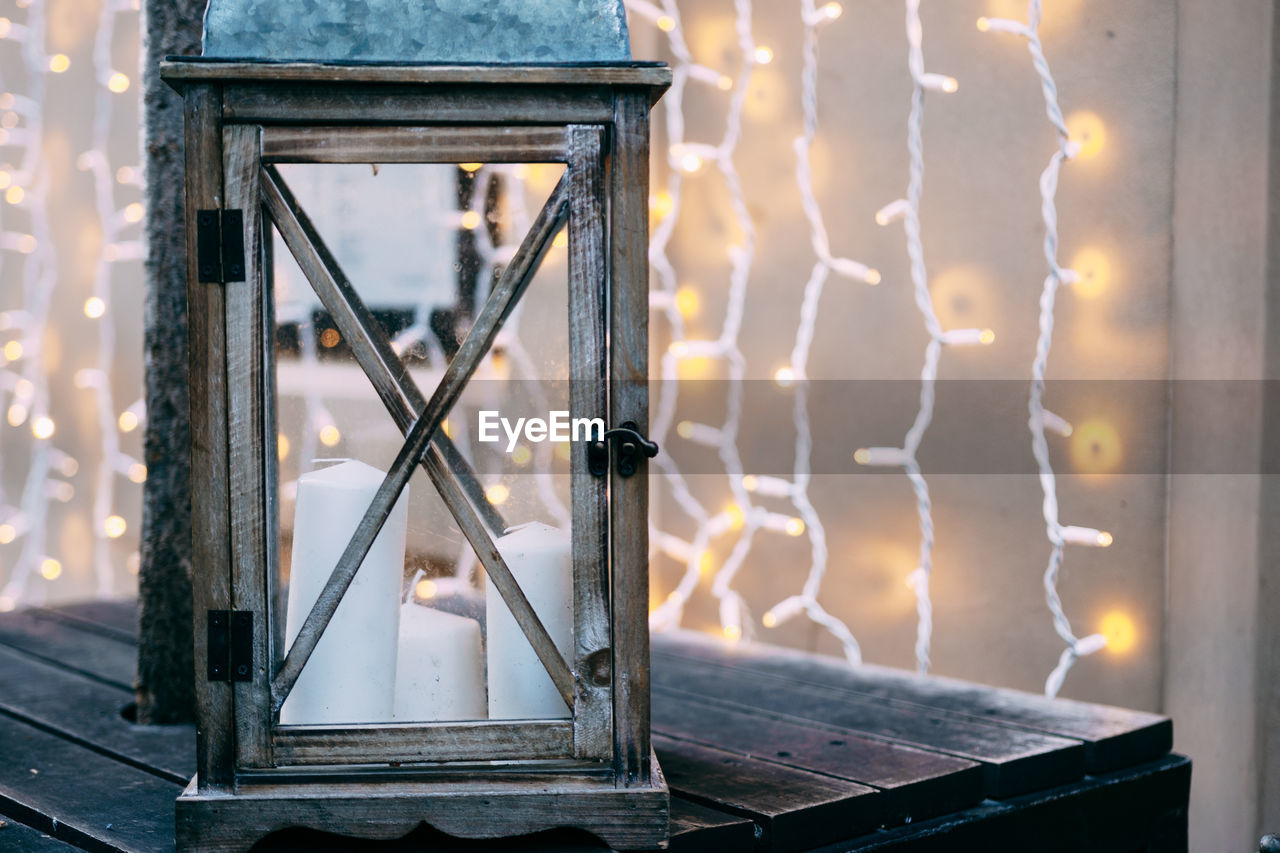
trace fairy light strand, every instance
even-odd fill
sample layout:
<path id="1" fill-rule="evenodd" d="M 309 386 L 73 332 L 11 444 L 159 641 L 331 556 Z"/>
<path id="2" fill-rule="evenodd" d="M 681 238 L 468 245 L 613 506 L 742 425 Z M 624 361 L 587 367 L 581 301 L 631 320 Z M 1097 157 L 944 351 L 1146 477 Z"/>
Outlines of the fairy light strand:
<path id="1" fill-rule="evenodd" d="M 1061 525 L 1055 478 L 1045 429 L 1069 435 L 1071 425 L 1045 410 L 1043 401 L 1047 363 L 1052 341 L 1056 295 L 1060 285 L 1078 280 L 1076 272 L 1059 265 L 1056 195 L 1062 164 L 1077 155 L 1080 145 L 1072 141 L 1059 102 L 1057 87 L 1038 35 L 1043 8 L 1040 0 L 1029 0 L 1027 23 L 1005 19 L 979 18 L 978 30 L 1013 34 L 1025 37 L 1041 86 L 1048 120 L 1056 132 L 1057 146 L 1039 179 L 1042 218 L 1045 228 L 1043 251 L 1048 268 L 1039 303 L 1039 331 L 1033 363 L 1028 406 L 1033 455 L 1037 463 L 1043 495 L 1042 510 L 1051 553 L 1043 576 L 1044 593 L 1054 629 L 1065 645 L 1058 662 L 1045 681 L 1044 691 L 1049 698 L 1057 695 L 1075 662 L 1106 647 L 1107 641 L 1103 633 L 1077 637 L 1064 610 L 1058 588 L 1066 544 L 1106 547 L 1113 541 L 1110 533 L 1091 528 Z"/>

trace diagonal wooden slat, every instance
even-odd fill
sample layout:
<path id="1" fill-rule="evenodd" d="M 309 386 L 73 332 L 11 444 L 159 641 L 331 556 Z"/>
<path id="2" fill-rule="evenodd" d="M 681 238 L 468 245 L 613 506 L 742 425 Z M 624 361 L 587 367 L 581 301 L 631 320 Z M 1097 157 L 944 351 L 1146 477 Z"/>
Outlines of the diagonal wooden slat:
<path id="1" fill-rule="evenodd" d="M 403 436 L 426 406 L 426 399 L 323 239 L 275 168 L 268 166 L 263 169 L 260 182 L 264 201 L 281 236 L 314 289 L 355 359 L 369 378 Z M 449 437 L 439 430 L 432 439 L 454 471 L 463 471 L 462 481 L 468 495 L 491 531 L 499 534 L 507 527 L 498 510 L 485 498 L 483 487 L 469 463 Z"/>
<path id="2" fill-rule="evenodd" d="M 439 489 L 441 480 L 456 482 L 435 451 L 424 458 L 431 440 L 521 296 L 569 212 L 563 177 L 497 284 L 433 394 L 409 430 L 406 441 L 294 641 L 273 682 L 274 708 L 279 711 L 411 474 L 422 461 Z M 485 548 L 472 541 L 485 568 L 567 705 L 573 708 L 574 686 L 572 673 L 485 531 L 473 530 Z M 308 238 L 295 201 L 288 205 L 283 179 L 271 168 L 263 171 L 263 199 L 276 222 L 287 245 L 299 260 L 317 261 L 327 281 L 345 280 L 329 271 L 322 254 Z M 379 358 L 370 362 L 370 378 L 381 388 L 387 385 L 387 360 Z M 464 501 L 450 506 L 466 535 L 474 514 Z M 365 326 L 374 355 L 377 338 L 389 350 L 384 336 Z"/>

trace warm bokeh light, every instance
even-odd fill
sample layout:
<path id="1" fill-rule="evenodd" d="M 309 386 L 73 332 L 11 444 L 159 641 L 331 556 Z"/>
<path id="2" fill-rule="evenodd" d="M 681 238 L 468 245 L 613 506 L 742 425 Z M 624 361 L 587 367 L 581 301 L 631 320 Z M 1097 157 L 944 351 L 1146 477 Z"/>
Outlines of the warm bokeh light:
<path id="1" fill-rule="evenodd" d="M 59 53 L 51 56 L 48 61 L 48 67 L 51 72 L 56 73 L 62 73 L 68 70 L 71 63 L 69 57 L 63 53 Z"/>
<path id="2" fill-rule="evenodd" d="M 663 32 L 670 32 L 675 29 L 676 23 L 674 19 L 668 15 L 662 15 L 656 19 L 656 26 Z"/>
<path id="3" fill-rule="evenodd" d="M 869 449 L 865 448 L 859 448 L 854 451 L 853 457 L 856 463 L 862 465 L 866 465 L 870 462 L 871 456 Z"/>
<path id="4" fill-rule="evenodd" d="M 842 6 L 837 2 L 831 2 L 824 5 L 820 10 L 821 14 L 828 20 L 834 20 L 840 17 L 843 11 Z"/>
<path id="5" fill-rule="evenodd" d="M 1079 277 L 1071 286 L 1071 291 L 1082 297 L 1093 298 L 1105 292 L 1111 280 L 1111 263 L 1107 253 L 1096 247 L 1089 246 L 1080 249 L 1071 258 L 1070 267 Z"/>
<path id="6" fill-rule="evenodd" d="M 741 507 L 735 503 L 730 503 L 724 510 L 729 520 L 730 530 L 736 531 L 741 529 L 744 525 L 745 521 L 745 516 Z"/>
<path id="7" fill-rule="evenodd" d="M 794 371 L 789 367 L 781 367 L 776 370 L 774 376 L 774 381 L 781 387 L 786 388 L 791 386 L 795 379 Z"/>
<path id="8" fill-rule="evenodd" d="M 9 523 L 0 524 L 0 544 L 10 544 L 15 540 L 17 533 L 16 528 Z"/>
<path id="9" fill-rule="evenodd" d="M 9 341 L 4 346 L 2 351 L 6 360 L 12 362 L 21 358 L 24 350 L 22 344 L 18 341 Z"/>
<path id="10" fill-rule="evenodd" d="M 48 580 L 56 580 L 62 573 L 62 564 L 56 559 L 50 557 L 44 559 L 40 565 L 40 572 L 43 577 Z"/>
<path id="11" fill-rule="evenodd" d="M 104 532 L 107 537 L 115 539 L 120 537 L 127 531 L 127 523 L 125 519 L 118 515 L 111 515 L 104 521 Z"/>
<path id="12" fill-rule="evenodd" d="M 482 220 L 480 213 L 474 210 L 467 210 L 462 214 L 460 222 L 461 226 L 467 230 L 474 230 L 480 226 Z"/>
<path id="13" fill-rule="evenodd" d="M 109 78 L 107 84 L 107 88 L 113 93 L 119 94 L 127 91 L 130 85 L 130 80 L 128 76 L 120 72 L 115 72 Z"/>
<path id="14" fill-rule="evenodd" d="M 1086 160 L 1096 157 L 1104 148 L 1107 136 L 1105 126 L 1100 116 L 1093 112 L 1083 110 L 1072 113 L 1065 118 L 1070 139 L 1079 145 L 1077 159 Z"/>
<path id="15" fill-rule="evenodd" d="M 755 49 L 754 57 L 756 62 L 763 65 L 772 62 L 774 55 L 772 49 L 766 46 L 760 46 Z"/>
<path id="16" fill-rule="evenodd" d="M 139 423 L 139 419 L 134 412 L 127 410 L 118 415 L 117 423 L 122 432 L 130 432 L 136 428 Z"/>
<path id="17" fill-rule="evenodd" d="M 511 458 L 514 464 L 521 467 L 526 466 L 532 459 L 533 455 L 531 449 L 527 446 L 523 445 L 519 445 L 511 452 Z"/>
<path id="18" fill-rule="evenodd" d="M 483 167 L 483 163 L 471 162 L 467 163 L 462 163 L 458 166 L 463 170 L 469 173 L 474 173 Z"/>
<path id="19" fill-rule="evenodd" d="M 691 286 L 686 285 L 678 288 L 675 295 L 675 304 L 678 311 L 684 318 L 691 318 L 699 313 L 701 306 L 701 298 L 698 290 Z"/>
<path id="20" fill-rule="evenodd" d="M 13 185 L 8 187 L 5 193 L 5 199 L 9 204 L 16 205 L 21 204 L 25 197 L 25 192 L 21 186 Z"/>
<path id="21" fill-rule="evenodd" d="M 341 339 L 340 333 L 335 328 L 326 328 L 321 332 L 319 340 L 320 344 L 326 348 L 334 348 L 340 343 Z"/>
<path id="22" fill-rule="evenodd" d="M 698 172 L 701 168 L 703 164 L 702 160 L 697 154 L 691 153 L 686 153 L 679 158 L 680 167 L 685 173 L 692 174 Z"/>
<path id="23" fill-rule="evenodd" d="M 786 522 L 785 531 L 788 535 L 795 537 L 801 536 L 807 527 L 802 519 L 793 517 Z"/>
<path id="24" fill-rule="evenodd" d="M 776 614 L 771 609 L 762 616 L 762 624 L 767 628 L 775 628 L 778 624 L 778 619 Z"/>
<path id="25" fill-rule="evenodd" d="M 56 428 L 53 420 L 46 416 L 41 416 L 32 423 L 32 432 L 35 437 L 42 440 L 50 438 L 54 433 Z"/>
<path id="26" fill-rule="evenodd" d="M 1110 652 L 1116 654 L 1123 654 L 1129 651 L 1137 644 L 1137 629 L 1131 617 L 1125 612 L 1118 610 L 1114 610 L 1107 613 L 1100 619 L 1098 632 L 1106 638 L 1106 649 Z"/>
<path id="27" fill-rule="evenodd" d="M 556 248 L 565 248 L 568 244 L 569 241 L 567 231 L 561 230 L 554 238 L 552 244 Z"/>
<path id="28" fill-rule="evenodd" d="M 277 435 L 277 447 L 278 459 L 282 460 L 287 458 L 290 452 L 291 446 L 290 442 L 287 436 L 282 432 Z"/>
<path id="29" fill-rule="evenodd" d="M 994 331 L 988 328 L 981 331 L 979 338 L 981 344 L 988 345 L 994 343 L 996 336 Z"/>
<path id="30" fill-rule="evenodd" d="M 499 483 L 487 488 L 485 492 L 487 500 L 494 505 L 500 505 L 506 502 L 510 495 L 510 490 L 506 485 Z"/>
<path id="31" fill-rule="evenodd" d="M 437 593 L 437 585 L 433 580 L 427 579 L 420 579 L 415 586 L 415 595 L 421 599 L 432 599 Z"/>
<path id="32" fill-rule="evenodd" d="M 94 296 L 86 300 L 83 307 L 83 311 L 86 317 L 93 319 L 101 318 L 105 313 L 106 309 L 106 305 L 105 301 L 98 297 Z"/>
<path id="33" fill-rule="evenodd" d="M 321 443 L 327 447 L 333 447 L 337 445 L 341 439 L 341 434 L 339 430 L 335 425 L 330 424 L 323 427 L 319 430 L 318 437 Z"/>
<path id="34" fill-rule="evenodd" d="M 672 197 L 668 191 L 662 190 L 650 195 L 649 205 L 650 213 L 655 219 L 659 221 L 669 215 L 675 205 Z"/>
<path id="35" fill-rule="evenodd" d="M 699 576 L 704 579 L 710 579 L 714 573 L 715 564 L 711 552 L 703 551 L 698 560 Z"/>
<path id="36" fill-rule="evenodd" d="M 736 625 L 729 625 L 723 627 L 723 636 L 730 642 L 738 642 L 742 637 L 742 629 Z"/>
<path id="37" fill-rule="evenodd" d="M 1122 445 L 1118 431 L 1111 423 L 1100 419 L 1091 419 L 1074 425 L 1070 441 L 1070 454 L 1074 468 L 1080 473 L 1097 474 L 1109 473 L 1116 469 L 1122 460 Z"/>
<path id="38" fill-rule="evenodd" d="M 145 212 L 144 206 L 141 203 L 135 202 L 125 206 L 123 213 L 125 220 L 130 223 L 136 223 L 141 221 Z"/>

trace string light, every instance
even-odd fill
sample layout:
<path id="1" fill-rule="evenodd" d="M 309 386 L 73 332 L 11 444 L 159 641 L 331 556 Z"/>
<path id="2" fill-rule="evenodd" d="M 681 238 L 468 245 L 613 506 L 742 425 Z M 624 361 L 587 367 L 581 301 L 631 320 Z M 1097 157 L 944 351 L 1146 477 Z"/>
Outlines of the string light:
<path id="1" fill-rule="evenodd" d="M 1033 364 L 1028 407 L 1033 454 L 1037 463 L 1043 494 L 1042 508 L 1050 554 L 1043 578 L 1046 601 L 1055 630 L 1066 646 L 1045 682 L 1045 695 L 1056 697 L 1070 669 L 1078 659 L 1095 653 L 1107 645 L 1106 635 L 1100 633 L 1077 638 L 1065 613 L 1058 590 L 1058 581 L 1066 544 L 1108 548 L 1113 542 L 1112 534 L 1092 528 L 1060 525 L 1055 473 L 1052 467 L 1046 433 L 1046 411 L 1043 404 L 1047 361 L 1053 337 L 1055 298 L 1060 285 L 1079 281 L 1079 274 L 1059 266 L 1056 193 L 1062 164 L 1089 149 L 1092 157 L 1101 149 L 1104 138 L 1101 122 L 1089 113 L 1074 113 L 1070 122 L 1063 117 L 1056 86 L 1038 34 L 1043 11 L 1041 0 L 1028 0 L 1028 23 L 987 21 L 980 29 L 1018 34 L 1026 40 L 1034 68 L 1040 80 L 1048 120 L 1056 132 L 1057 146 L 1039 179 L 1042 218 L 1045 228 L 1043 252 L 1048 268 L 1040 299 L 1039 332 Z M 1077 126 L 1074 135 L 1068 126 Z"/>

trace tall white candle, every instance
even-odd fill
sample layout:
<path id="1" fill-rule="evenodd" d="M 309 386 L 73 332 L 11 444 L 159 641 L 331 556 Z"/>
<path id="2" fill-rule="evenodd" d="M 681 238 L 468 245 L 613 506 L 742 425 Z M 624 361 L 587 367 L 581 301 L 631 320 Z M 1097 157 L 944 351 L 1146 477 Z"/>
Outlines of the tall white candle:
<path id="1" fill-rule="evenodd" d="M 407 487 L 388 517 L 281 710 L 282 724 L 362 723 L 387 721 L 392 718 L 401 586 L 404 570 L 408 491 Z M 386 475 L 369 465 L 353 460 L 308 473 L 298 479 L 286 621 L 286 645 L 291 645 Z"/>
<path id="2" fill-rule="evenodd" d="M 572 714 L 495 587 L 490 582 L 486 588 L 488 691 L 489 718 L 494 719 L 530 719 L 567 718 Z M 494 543 L 558 649 L 570 661 L 573 648 L 573 605 L 570 537 L 562 531 L 538 522 L 512 529 Z"/>
<path id="3" fill-rule="evenodd" d="M 394 719 L 398 722 L 452 721 L 486 719 L 487 709 L 480 625 L 476 620 L 433 609 L 410 601 L 402 606 L 395 686 Z"/>

